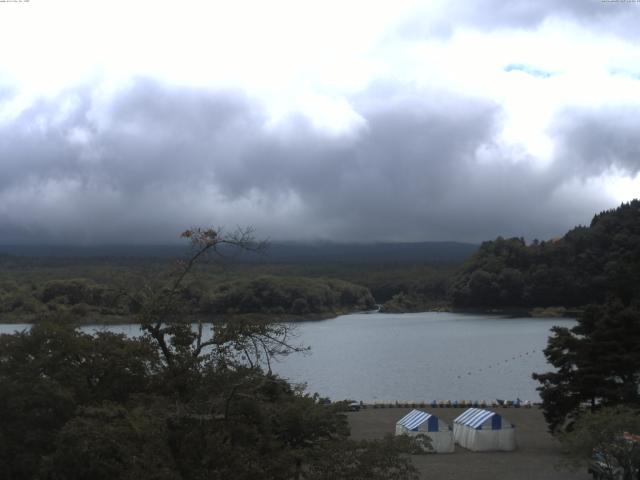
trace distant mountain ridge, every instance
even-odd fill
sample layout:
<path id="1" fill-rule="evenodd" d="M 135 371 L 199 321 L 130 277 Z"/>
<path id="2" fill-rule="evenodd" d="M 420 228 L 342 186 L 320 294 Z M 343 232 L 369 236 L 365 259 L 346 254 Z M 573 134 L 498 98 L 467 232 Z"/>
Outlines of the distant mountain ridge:
<path id="1" fill-rule="evenodd" d="M 235 255 L 231 251 L 233 261 L 244 263 L 293 263 L 297 264 L 334 263 L 459 263 L 467 259 L 478 249 L 478 245 L 460 242 L 375 243 L 367 244 L 343 243 L 317 243 L 271 242 L 264 254 L 242 253 Z M 89 246 L 60 246 L 46 245 L 38 246 L 0 245 L 0 254 L 25 257 L 50 258 L 148 258 L 167 259 L 181 257 L 186 250 L 186 246 L 171 245 L 139 246 L 135 245 Z"/>
<path id="2" fill-rule="evenodd" d="M 354 244 L 322 243 L 314 244 L 288 243 L 273 243 L 267 250 L 266 255 L 267 261 L 290 263 L 314 263 L 318 262 L 359 263 L 457 263 L 466 260 L 478 249 L 479 245 L 457 242 L 431 242 L 397 243 Z"/>

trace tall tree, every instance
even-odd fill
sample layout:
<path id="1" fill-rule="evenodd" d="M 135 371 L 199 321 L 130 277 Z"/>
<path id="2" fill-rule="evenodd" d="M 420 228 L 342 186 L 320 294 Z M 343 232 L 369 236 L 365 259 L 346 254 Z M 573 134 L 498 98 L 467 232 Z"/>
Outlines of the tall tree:
<path id="1" fill-rule="evenodd" d="M 550 429 L 554 432 L 570 426 L 587 404 L 592 411 L 602 406 L 623 405 L 640 406 L 640 310 L 633 307 L 625 307 L 621 302 L 611 302 L 603 306 L 589 306 L 572 329 L 555 327 L 544 352 L 550 364 L 557 370 L 532 376 L 542 384 L 538 389 L 542 397 L 544 413 Z"/>

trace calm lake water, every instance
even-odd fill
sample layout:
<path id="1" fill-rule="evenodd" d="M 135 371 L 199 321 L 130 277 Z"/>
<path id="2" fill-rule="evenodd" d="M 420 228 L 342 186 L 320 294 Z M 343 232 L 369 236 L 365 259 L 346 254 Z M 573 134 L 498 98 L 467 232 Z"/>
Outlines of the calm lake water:
<path id="1" fill-rule="evenodd" d="M 297 343 L 312 347 L 309 353 L 292 355 L 273 364 L 274 371 L 296 383 L 306 382 L 308 392 L 317 392 L 334 400 L 348 398 L 368 402 L 395 401 L 468 400 L 517 399 L 538 401 L 537 383 L 531 379 L 532 372 L 543 372 L 550 369 L 542 352 L 553 325 L 570 326 L 575 324 L 574 320 L 551 318 L 516 318 L 500 316 L 427 312 L 412 314 L 352 314 L 328 320 L 297 323 Z M 137 325 L 108 326 L 113 331 L 137 336 L 140 331 Z M 30 327 L 26 325 L 0 325 L 0 334 Z M 101 327 L 84 327 L 91 331 Z"/>

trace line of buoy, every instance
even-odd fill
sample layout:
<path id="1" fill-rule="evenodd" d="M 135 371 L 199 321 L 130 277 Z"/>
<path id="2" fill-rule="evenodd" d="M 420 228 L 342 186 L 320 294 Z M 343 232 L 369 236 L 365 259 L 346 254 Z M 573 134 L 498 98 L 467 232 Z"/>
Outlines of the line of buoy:
<path id="1" fill-rule="evenodd" d="M 533 353 L 532 354 L 536 352 L 536 350 L 531 350 L 533 351 L 529 351 L 522 353 L 518 354 L 517 358 L 523 358 L 524 355 L 529 355 L 529 353 Z M 506 359 L 502 361 L 499 361 L 495 364 L 496 367 L 504 363 L 504 364 L 509 363 L 510 359 Z M 477 372 L 482 372 L 484 368 L 480 368 L 475 370 L 474 371 Z M 495 365 L 490 364 L 485 368 L 491 368 Z M 469 372 L 466 372 L 467 375 L 471 375 L 473 371 L 467 371 Z M 516 360 L 516 355 L 512 356 L 511 360 Z M 461 375 L 458 375 L 457 378 L 461 378 Z"/>

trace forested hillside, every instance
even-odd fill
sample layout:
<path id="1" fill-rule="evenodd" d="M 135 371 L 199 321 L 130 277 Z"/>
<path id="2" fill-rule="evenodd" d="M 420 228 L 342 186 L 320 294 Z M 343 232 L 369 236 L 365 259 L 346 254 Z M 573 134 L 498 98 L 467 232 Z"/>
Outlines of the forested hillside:
<path id="1" fill-rule="evenodd" d="M 618 298 L 627 305 L 640 297 L 640 201 L 635 200 L 612 210 L 595 215 L 589 227 L 580 226 L 573 229 L 560 239 L 540 242 L 534 241 L 528 246 L 522 238 L 505 239 L 500 237 L 493 241 L 484 242 L 478 251 L 460 270 L 453 281 L 450 292 L 454 307 L 539 307 L 556 306 L 575 307 L 593 303 L 603 303 L 609 298 Z"/>

